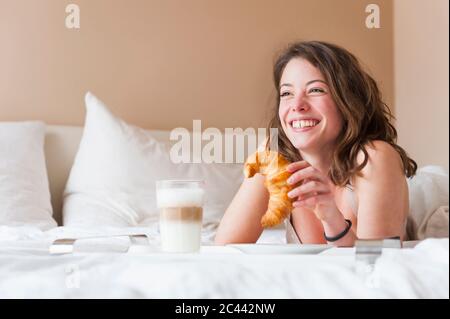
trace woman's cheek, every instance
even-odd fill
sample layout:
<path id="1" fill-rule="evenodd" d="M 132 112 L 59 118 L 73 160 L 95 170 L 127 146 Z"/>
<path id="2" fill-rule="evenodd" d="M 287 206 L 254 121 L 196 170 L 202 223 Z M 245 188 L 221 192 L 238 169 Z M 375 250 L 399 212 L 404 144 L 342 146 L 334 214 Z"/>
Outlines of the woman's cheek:
<path id="1" fill-rule="evenodd" d="M 283 120 L 282 119 L 281 117 L 280 119 L 281 123 L 281 127 L 284 133 L 287 134 L 287 131 Z"/>
<path id="2" fill-rule="evenodd" d="M 279 110 L 279 114 L 280 120 L 283 124 L 285 119 L 289 110 L 289 109 L 286 104 L 287 103 L 281 102 L 280 101 Z"/>
<path id="3" fill-rule="evenodd" d="M 281 125 L 284 131 L 285 130 L 286 132 L 285 122 L 284 117 L 285 119 L 285 112 L 281 105 L 280 104 L 279 111 L 279 118 Z"/>

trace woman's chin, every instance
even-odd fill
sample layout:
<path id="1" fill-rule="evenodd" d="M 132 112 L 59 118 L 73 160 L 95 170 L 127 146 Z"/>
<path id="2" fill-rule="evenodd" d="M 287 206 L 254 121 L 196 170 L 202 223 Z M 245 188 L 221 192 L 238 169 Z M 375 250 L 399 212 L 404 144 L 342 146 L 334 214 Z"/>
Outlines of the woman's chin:
<path id="1" fill-rule="evenodd" d="M 315 143 L 312 141 L 308 140 L 308 141 L 294 139 L 292 140 L 291 141 L 292 145 L 298 150 L 301 151 L 305 151 L 312 148 L 313 147 Z"/>

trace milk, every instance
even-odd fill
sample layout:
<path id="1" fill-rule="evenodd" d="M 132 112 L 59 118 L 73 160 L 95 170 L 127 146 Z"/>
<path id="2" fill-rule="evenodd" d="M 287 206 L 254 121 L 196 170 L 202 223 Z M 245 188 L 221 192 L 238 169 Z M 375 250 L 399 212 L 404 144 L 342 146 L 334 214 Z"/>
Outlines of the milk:
<path id="1" fill-rule="evenodd" d="M 161 243 L 161 250 L 168 252 L 194 252 L 198 251 L 201 245 L 201 232 L 202 222 L 192 222 L 174 221 L 176 222 L 162 220 L 160 221 Z"/>

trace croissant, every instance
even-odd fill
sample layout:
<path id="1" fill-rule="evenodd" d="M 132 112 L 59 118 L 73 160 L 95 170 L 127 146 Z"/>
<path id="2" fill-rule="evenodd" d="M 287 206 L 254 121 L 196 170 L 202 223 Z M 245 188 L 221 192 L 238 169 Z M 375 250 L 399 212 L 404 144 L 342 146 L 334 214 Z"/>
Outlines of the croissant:
<path id="1" fill-rule="evenodd" d="M 264 184 L 269 193 L 269 199 L 268 208 L 261 220 L 261 225 L 264 227 L 271 227 L 279 224 L 292 212 L 292 202 L 287 193 L 293 188 L 287 184 L 287 178 L 292 174 L 285 169 L 290 162 L 277 152 L 265 150 L 262 151 L 258 151 L 248 157 L 244 165 L 244 174 L 246 178 L 253 177 L 256 173 L 260 173 L 266 177 Z"/>

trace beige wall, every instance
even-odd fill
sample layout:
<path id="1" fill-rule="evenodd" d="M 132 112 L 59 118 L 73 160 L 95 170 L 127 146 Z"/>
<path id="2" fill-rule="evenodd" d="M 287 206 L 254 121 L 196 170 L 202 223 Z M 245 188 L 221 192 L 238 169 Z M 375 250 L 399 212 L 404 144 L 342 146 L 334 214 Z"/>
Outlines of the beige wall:
<path id="1" fill-rule="evenodd" d="M 397 122 L 397 128 L 399 132 L 399 142 L 420 165 L 435 164 L 448 168 L 449 164 L 449 40 L 449 0 L 395 0 L 394 5 L 395 73 L 395 99 Z"/>
<path id="2" fill-rule="evenodd" d="M 146 128 L 167 129 L 179 126 L 191 128 L 193 119 L 201 119 L 204 127 L 265 127 L 272 94 L 271 70 L 275 53 L 289 41 L 317 39 L 335 42 L 355 53 L 369 68 L 380 83 L 388 104 L 393 103 L 393 53 L 392 4 L 390 0 L 376 0 L 381 8 L 381 29 L 369 29 L 365 27 L 366 5 L 374 1 L 347 0 L 136 0 L 0 0 L 0 121 L 39 119 L 51 124 L 82 124 L 84 119 L 83 94 L 89 89 L 110 105 L 114 112 L 129 122 Z M 70 3 L 79 4 L 81 11 L 81 30 L 65 29 L 65 6 Z"/>

